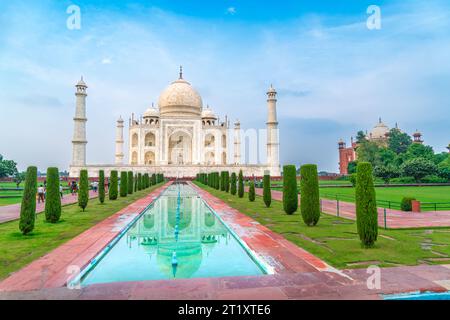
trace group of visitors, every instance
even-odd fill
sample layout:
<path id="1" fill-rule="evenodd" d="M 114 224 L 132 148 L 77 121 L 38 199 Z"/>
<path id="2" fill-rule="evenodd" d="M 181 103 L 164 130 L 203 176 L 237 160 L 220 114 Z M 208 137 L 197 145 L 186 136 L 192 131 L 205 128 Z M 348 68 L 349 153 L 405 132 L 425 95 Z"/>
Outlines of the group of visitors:
<path id="1" fill-rule="evenodd" d="M 37 197 L 38 203 L 45 202 L 46 196 L 46 181 L 45 179 L 44 183 L 39 185 L 37 189 Z M 63 187 L 60 183 L 59 189 L 61 200 L 63 197 Z"/>

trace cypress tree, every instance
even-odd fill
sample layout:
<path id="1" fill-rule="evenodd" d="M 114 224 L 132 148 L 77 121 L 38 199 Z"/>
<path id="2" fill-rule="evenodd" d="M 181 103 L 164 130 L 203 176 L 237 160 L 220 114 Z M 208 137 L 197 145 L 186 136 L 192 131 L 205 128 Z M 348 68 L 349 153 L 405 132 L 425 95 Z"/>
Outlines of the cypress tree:
<path id="1" fill-rule="evenodd" d="M 283 167 L 283 207 L 285 212 L 289 215 L 293 214 L 298 208 L 298 194 L 296 176 L 296 169 L 295 165 L 287 165 Z"/>
<path id="2" fill-rule="evenodd" d="M 140 173 L 138 173 L 138 189 L 139 191 L 143 189 L 142 180 L 142 174 Z"/>
<path id="3" fill-rule="evenodd" d="M 236 195 L 236 173 L 233 172 L 231 176 L 231 181 L 230 192 L 232 195 Z"/>
<path id="4" fill-rule="evenodd" d="M 98 195 L 99 201 L 102 205 L 104 203 L 105 199 L 105 181 L 104 170 L 100 170 L 99 173 L 99 178 Z"/>
<path id="5" fill-rule="evenodd" d="M 138 174 L 134 175 L 134 189 L 135 193 L 137 191 L 139 191 L 138 188 Z"/>
<path id="6" fill-rule="evenodd" d="M 271 195 L 271 179 L 269 174 L 265 174 L 263 178 L 263 199 L 266 206 L 266 207 L 270 207 L 272 198 Z"/>
<path id="7" fill-rule="evenodd" d="M 120 196 L 122 197 L 126 197 L 128 193 L 127 187 L 128 185 L 128 176 L 127 172 L 123 171 L 120 175 Z"/>
<path id="8" fill-rule="evenodd" d="M 230 176 L 228 171 L 226 171 L 225 174 L 225 191 L 228 193 L 230 190 Z"/>
<path id="9" fill-rule="evenodd" d="M 80 178 L 79 185 L 80 183 L 78 194 L 78 204 L 82 209 L 84 211 L 88 204 L 89 198 L 89 188 L 88 175 L 88 171 L 86 170 L 81 170 L 80 173 Z"/>
<path id="10" fill-rule="evenodd" d="M 156 185 L 157 183 L 156 178 L 156 174 L 152 174 L 152 185 Z"/>
<path id="11" fill-rule="evenodd" d="M 131 171 L 129 171 L 127 175 L 128 184 L 127 188 L 128 194 L 133 194 L 134 182 L 133 176 L 133 172 Z"/>
<path id="12" fill-rule="evenodd" d="M 118 197 L 118 173 L 116 170 L 112 170 L 110 174 L 110 179 L 109 198 L 111 200 L 116 200 Z"/>
<path id="13" fill-rule="evenodd" d="M 151 184 L 150 182 L 150 178 L 148 173 L 146 173 L 145 176 L 146 184 L 146 188 L 149 188 Z"/>
<path id="14" fill-rule="evenodd" d="M 59 173 L 58 168 L 52 167 L 47 169 L 47 185 L 46 190 L 45 213 L 45 217 L 47 222 L 54 223 L 58 222 L 60 218 L 61 214 L 61 199 L 60 190 Z"/>
<path id="15" fill-rule="evenodd" d="M 301 200 L 300 205 L 301 213 L 304 223 L 308 226 L 315 226 L 318 222 L 320 218 L 320 207 L 319 186 L 317 168 L 317 166 L 312 164 L 308 164 L 302 166 L 300 170 L 301 178 L 300 186 Z"/>
<path id="16" fill-rule="evenodd" d="M 31 166 L 27 168 L 24 188 L 21 205 L 20 214 L 19 230 L 25 235 L 30 233 L 34 229 L 36 212 L 36 204 L 37 182 L 37 167 Z"/>
<path id="17" fill-rule="evenodd" d="M 356 197 L 356 207 L 357 229 L 362 245 L 367 248 L 372 247 L 377 240 L 378 232 L 378 218 L 376 202 L 376 196 L 373 181 L 373 172 L 372 165 L 367 162 L 359 162 L 357 165 L 357 174 L 355 195 Z"/>
<path id="18" fill-rule="evenodd" d="M 253 180 L 251 182 L 250 180 L 249 190 L 248 197 L 249 195 L 249 200 L 250 202 L 254 202 L 256 197 L 255 192 L 255 184 Z"/>
<path id="19" fill-rule="evenodd" d="M 238 194 L 239 198 L 243 198 L 244 194 L 244 189 L 243 174 L 242 170 L 239 171 L 238 182 Z"/>

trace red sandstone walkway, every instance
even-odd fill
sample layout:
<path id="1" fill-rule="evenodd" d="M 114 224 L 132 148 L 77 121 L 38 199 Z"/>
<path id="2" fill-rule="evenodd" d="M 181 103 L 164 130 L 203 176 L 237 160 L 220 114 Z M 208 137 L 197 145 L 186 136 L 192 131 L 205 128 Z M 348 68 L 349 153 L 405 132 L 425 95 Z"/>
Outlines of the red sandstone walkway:
<path id="1" fill-rule="evenodd" d="M 20 218 L 20 211 L 21 203 L 14 204 L 5 206 L 0 206 L 0 224 L 6 222 L 16 220 Z M 77 202 L 78 198 L 77 194 L 75 195 L 69 194 L 65 194 L 61 202 L 63 206 L 64 205 L 72 204 Z M 36 213 L 42 213 L 45 208 L 45 203 L 36 203 Z M 98 196 L 98 193 L 94 192 L 91 189 L 89 196 L 90 198 L 94 198 Z"/>
<path id="2" fill-rule="evenodd" d="M 391 209 L 387 209 L 386 220 L 386 224 L 387 228 L 397 229 L 398 228 L 411 228 L 434 227 L 450 227 L 450 211 L 424 212 L 419 213 L 411 212 L 405 212 Z M 339 203 L 339 216 L 353 220 L 356 220 L 356 209 L 355 204 L 341 201 Z M 332 215 L 337 215 L 337 203 L 335 200 L 321 199 L 322 203 L 322 212 Z M 384 208 L 378 208 L 378 220 L 379 226 L 384 227 Z M 279 201 L 282 201 L 282 191 L 272 190 L 272 198 Z M 260 188 L 256 188 L 256 194 L 262 195 L 264 190 Z M 300 200 L 300 194 L 299 196 L 299 202 Z"/>

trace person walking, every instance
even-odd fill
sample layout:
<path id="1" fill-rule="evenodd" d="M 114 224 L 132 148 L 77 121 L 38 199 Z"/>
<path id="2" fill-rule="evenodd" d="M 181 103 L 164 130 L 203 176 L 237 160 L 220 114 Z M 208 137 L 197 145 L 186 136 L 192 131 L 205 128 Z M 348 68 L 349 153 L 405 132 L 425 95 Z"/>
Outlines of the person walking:
<path id="1" fill-rule="evenodd" d="M 37 191 L 38 193 L 38 203 L 46 201 L 45 200 L 45 189 L 42 184 L 38 187 Z"/>
<path id="2" fill-rule="evenodd" d="M 62 200 L 63 198 L 63 188 L 62 184 L 60 184 L 59 190 L 60 192 L 60 196 Z"/>

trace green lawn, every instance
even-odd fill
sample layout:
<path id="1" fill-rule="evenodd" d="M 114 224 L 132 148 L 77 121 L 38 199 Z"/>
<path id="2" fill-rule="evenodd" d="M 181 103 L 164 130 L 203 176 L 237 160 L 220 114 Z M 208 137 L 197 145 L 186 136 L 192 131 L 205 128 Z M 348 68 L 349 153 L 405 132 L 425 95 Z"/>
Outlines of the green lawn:
<path id="1" fill-rule="evenodd" d="M 287 239 L 338 268 L 351 268 L 366 267 L 373 264 L 381 266 L 414 265 L 425 263 L 429 264 L 450 263 L 450 228 L 436 228 L 401 230 L 389 230 L 379 229 L 379 237 L 374 248 L 370 249 L 362 249 L 356 231 L 356 225 L 354 221 L 323 214 L 317 226 L 313 227 L 308 227 L 304 225 L 298 212 L 290 216 L 284 214 L 281 201 L 273 201 L 271 208 L 266 208 L 261 197 L 257 196 L 256 201 L 252 203 L 248 201 L 247 193 L 242 199 L 224 192 L 210 188 L 195 182 L 195 183 L 241 212 L 251 217 L 272 230 L 282 235 Z"/>
<path id="2" fill-rule="evenodd" d="M 102 206 L 97 199 L 91 199 L 84 213 L 76 204 L 62 207 L 61 221 L 55 224 L 47 223 L 43 214 L 38 214 L 34 231 L 30 235 L 24 236 L 20 233 L 18 226 L 19 222 L 15 221 L 0 224 L 0 279 L 7 277 L 8 274 L 19 269 L 71 239 L 140 198 L 141 198 L 163 184 L 159 184 L 146 190 L 137 192 L 125 198 L 119 198 L 115 201 L 109 201 L 108 198 Z"/>

